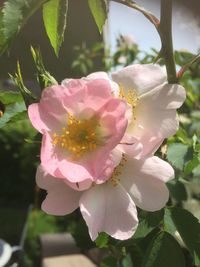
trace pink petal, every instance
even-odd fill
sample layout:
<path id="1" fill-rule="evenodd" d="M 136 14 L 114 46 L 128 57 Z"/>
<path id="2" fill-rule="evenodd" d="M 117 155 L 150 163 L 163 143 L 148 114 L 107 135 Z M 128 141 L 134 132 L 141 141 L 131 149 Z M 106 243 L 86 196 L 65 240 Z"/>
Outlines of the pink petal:
<path id="1" fill-rule="evenodd" d="M 62 124 L 66 121 L 67 117 L 66 116 L 66 111 L 60 99 L 64 99 L 64 91 L 62 86 L 56 85 L 55 86 L 49 87 L 44 90 L 42 94 L 40 103 L 35 104 L 37 103 L 31 104 L 28 108 L 28 114 L 32 124 L 39 132 L 43 133 L 44 131 L 48 131 L 50 130 L 55 131 L 58 129 L 62 128 Z"/>
<path id="2" fill-rule="evenodd" d="M 119 84 L 125 91 L 130 90 L 136 90 L 136 91 L 138 95 L 139 96 L 153 89 L 163 83 L 166 82 L 166 73 L 163 68 L 158 65 L 151 64 L 147 64 L 139 65 L 141 64 L 136 64 L 123 68 L 123 69 L 112 74 L 112 76 L 113 80 Z"/>
<path id="3" fill-rule="evenodd" d="M 98 71 L 100 72 L 95 72 L 89 75 L 84 79 L 88 80 L 103 79 L 108 80 L 111 87 L 111 92 L 116 96 L 118 96 L 119 92 L 119 86 L 116 84 L 118 83 L 116 83 L 110 79 L 109 78 L 108 74 L 105 72 L 104 72 Z"/>
<path id="4" fill-rule="evenodd" d="M 80 209 L 83 216 L 88 226 L 91 239 L 95 240 L 100 232 L 105 232 L 117 239 L 123 240 L 129 238 L 133 235 L 136 230 L 138 223 L 137 215 L 137 211 L 135 206 L 133 202 L 127 193 L 120 185 L 114 186 L 109 183 L 97 186 L 96 186 L 85 192 L 82 196 L 80 200 Z"/>
<path id="5" fill-rule="evenodd" d="M 69 155 L 66 151 L 59 147 L 55 147 L 52 145 L 52 141 L 51 136 L 47 133 L 46 132 L 43 136 L 42 142 L 41 155 L 41 163 L 44 167 L 52 176 L 69 179 L 68 180 L 73 183 L 80 182 L 81 182 L 88 179 L 93 180 L 93 177 L 91 173 L 87 170 L 87 166 L 84 166 L 84 163 L 80 164 L 80 162 L 74 162 L 69 160 Z"/>
<path id="6" fill-rule="evenodd" d="M 67 186 L 62 179 L 56 178 L 53 177 L 46 172 L 44 170 L 40 165 L 37 170 L 36 177 L 36 181 L 39 187 L 43 188 L 43 189 L 47 190 L 47 195 L 45 200 L 43 201 L 42 206 L 43 211 L 44 211 L 49 214 L 56 215 L 65 215 L 70 213 L 77 209 L 79 205 L 79 200 L 81 196 L 81 192 L 76 191 Z"/>
<path id="7" fill-rule="evenodd" d="M 174 172 L 172 167 L 166 162 L 162 160 L 157 157 L 151 157 L 144 160 L 135 160 L 128 157 L 125 165 L 124 163 L 124 168 L 121 175 L 121 183 L 129 193 L 136 205 L 142 209 L 149 211 L 155 211 L 160 209 L 164 207 L 168 200 L 169 196 L 169 192 L 165 184 L 168 181 L 174 177 Z"/>
<path id="8" fill-rule="evenodd" d="M 91 156 L 89 160 L 84 158 L 76 161 L 71 160 L 71 157 L 68 152 L 60 147 L 54 147 L 52 143 L 52 139 L 49 133 L 47 131 L 43 136 L 42 142 L 41 153 L 41 164 L 52 176 L 61 178 L 66 179 L 71 183 L 80 183 L 80 189 L 86 187 L 82 183 L 86 180 L 94 181 L 98 182 L 105 181 L 111 174 L 113 170 L 114 166 L 113 161 L 111 160 L 108 152 L 106 152 L 106 155 L 96 153 L 95 156 Z"/>
<path id="9" fill-rule="evenodd" d="M 91 187 L 93 182 L 92 181 L 88 179 L 89 180 L 83 180 L 85 181 L 73 183 L 67 180 L 68 179 L 63 179 L 64 182 L 73 189 L 77 191 L 83 191 L 89 189 Z"/>

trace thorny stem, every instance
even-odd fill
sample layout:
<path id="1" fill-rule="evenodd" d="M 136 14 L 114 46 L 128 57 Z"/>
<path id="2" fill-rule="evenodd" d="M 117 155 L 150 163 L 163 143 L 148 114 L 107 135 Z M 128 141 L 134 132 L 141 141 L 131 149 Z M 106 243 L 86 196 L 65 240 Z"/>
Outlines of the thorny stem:
<path id="1" fill-rule="evenodd" d="M 137 10 L 143 14 L 155 27 L 160 37 L 162 46 L 159 56 L 164 58 L 166 66 L 167 71 L 168 83 L 177 83 L 177 81 L 175 63 L 173 51 L 172 30 L 172 0 L 161 0 L 161 21 L 157 18 L 151 13 L 131 0 L 111 0 L 118 3 L 120 3 L 129 7 Z"/>
<path id="2" fill-rule="evenodd" d="M 160 27 L 159 25 L 160 31 L 160 37 L 162 45 L 161 51 L 163 57 L 165 61 L 167 73 L 168 81 L 168 83 L 177 83 L 176 70 L 175 64 L 173 47 L 172 32 L 172 0 L 161 0 L 161 14 Z"/>

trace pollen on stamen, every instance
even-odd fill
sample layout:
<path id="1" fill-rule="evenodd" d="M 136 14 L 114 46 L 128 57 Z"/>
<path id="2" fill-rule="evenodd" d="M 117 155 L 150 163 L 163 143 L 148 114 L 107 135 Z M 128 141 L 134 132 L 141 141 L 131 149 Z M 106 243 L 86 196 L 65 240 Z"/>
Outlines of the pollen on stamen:
<path id="1" fill-rule="evenodd" d="M 119 97 L 126 100 L 128 104 L 130 104 L 132 106 L 132 110 L 134 114 L 134 111 L 138 103 L 139 99 L 139 97 L 137 95 L 136 91 L 133 89 L 129 89 L 126 94 L 122 86 L 120 86 Z"/>
<path id="2" fill-rule="evenodd" d="M 69 114 L 68 118 L 67 125 L 66 127 L 62 127 L 62 132 L 60 135 L 56 133 L 55 132 L 52 136 L 52 142 L 53 146 L 58 145 L 65 149 L 72 154 L 72 158 L 75 159 L 80 157 L 85 154 L 85 153 L 94 151 L 98 146 L 101 142 L 100 141 L 99 131 L 98 127 L 100 126 L 97 118 L 84 119 L 82 120 L 78 119 L 70 114 Z"/>
<path id="3" fill-rule="evenodd" d="M 127 161 L 124 154 L 122 156 L 121 162 L 119 164 L 114 170 L 109 180 L 114 187 L 115 187 L 119 184 L 120 180 L 121 179 L 117 176 L 120 176 L 122 174 L 122 170 L 124 166 L 124 163 Z"/>

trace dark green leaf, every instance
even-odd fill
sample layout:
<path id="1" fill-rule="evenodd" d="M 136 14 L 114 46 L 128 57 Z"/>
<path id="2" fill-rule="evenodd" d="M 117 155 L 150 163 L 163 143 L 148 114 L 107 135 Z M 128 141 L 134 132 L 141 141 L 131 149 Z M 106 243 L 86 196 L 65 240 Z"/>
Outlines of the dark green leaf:
<path id="1" fill-rule="evenodd" d="M 130 254 L 127 254 L 122 260 L 122 266 L 125 267 L 134 267 Z"/>
<path id="2" fill-rule="evenodd" d="M 186 155 L 188 151 L 188 146 L 180 143 L 173 143 L 168 146 L 167 154 L 167 158 L 173 166 L 180 170 L 182 170 L 184 165 L 184 160 Z"/>
<path id="3" fill-rule="evenodd" d="M 104 258 L 102 262 L 100 263 L 100 267 L 116 267 L 117 265 L 117 259 L 111 256 Z"/>
<path id="4" fill-rule="evenodd" d="M 162 210 L 154 212 L 144 212 L 143 218 L 140 220 L 139 225 L 137 229 L 135 234 L 134 235 L 134 239 L 144 238 L 146 236 L 155 228 L 159 226 L 160 223 L 163 218 L 164 214 L 164 211 Z"/>
<path id="5" fill-rule="evenodd" d="M 104 0 L 88 0 L 88 3 L 92 14 L 98 27 L 100 33 L 102 32 L 103 24 L 104 26 L 107 16 L 106 5 Z"/>
<path id="6" fill-rule="evenodd" d="M 180 202 L 186 200 L 187 200 L 187 193 L 185 187 L 183 183 L 176 179 L 174 179 L 167 183 L 167 185 L 170 191 L 170 193 L 173 198 L 174 199 L 178 202 Z"/>
<path id="7" fill-rule="evenodd" d="M 62 43 L 64 39 L 64 34 L 66 26 L 67 15 L 68 7 L 68 0 L 51 0 L 49 1 L 43 5 L 43 17 L 45 28 L 51 44 L 54 49 L 56 55 L 58 56 L 59 51 Z"/>
<path id="8" fill-rule="evenodd" d="M 142 267 L 184 267 L 185 265 L 184 257 L 180 247 L 176 240 L 171 235 L 166 232 L 162 232 L 157 236 L 155 237 L 149 246 L 149 247 L 143 261 Z"/>
<path id="9" fill-rule="evenodd" d="M 40 7 L 46 0 L 28 0 L 30 1 L 24 0 L 9 0 L 4 3 L 4 5 L 2 9 L 2 15 L 0 15 L 0 24 L 1 28 L 0 35 L 1 40 L 0 43 L 0 53 L 4 53 L 5 49 L 15 37 L 28 20 Z"/>
<path id="10" fill-rule="evenodd" d="M 200 264 L 200 224 L 197 219 L 197 218 L 192 215 L 189 211 L 183 209 L 177 208 L 173 207 L 175 208 L 166 209 L 164 220 L 165 226 L 165 228 L 168 232 L 173 233 L 175 228 L 178 231 L 185 244 L 189 250 L 193 258 L 196 265 L 199 266 Z"/>

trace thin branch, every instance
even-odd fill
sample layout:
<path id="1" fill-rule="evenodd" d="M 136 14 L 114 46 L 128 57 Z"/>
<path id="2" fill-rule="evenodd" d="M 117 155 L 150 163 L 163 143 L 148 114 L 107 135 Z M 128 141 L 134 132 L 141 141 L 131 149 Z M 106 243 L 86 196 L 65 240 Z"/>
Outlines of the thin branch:
<path id="1" fill-rule="evenodd" d="M 160 51 L 159 56 L 160 57 L 164 58 L 166 66 L 168 81 L 168 83 L 177 83 L 176 70 L 173 50 L 172 29 L 172 0 L 161 0 L 161 20 L 157 19 L 153 14 L 137 4 L 137 3 L 131 0 L 111 0 L 114 2 L 119 3 L 139 11 L 140 12 L 154 25 L 160 37 L 161 42 L 162 46 Z"/>
<path id="2" fill-rule="evenodd" d="M 189 67 L 191 67 L 191 65 L 197 62 L 200 62 L 200 54 L 197 55 L 191 59 L 191 61 L 186 64 L 181 68 L 177 74 L 177 77 L 178 79 L 182 77 L 182 76 Z"/>
<path id="3" fill-rule="evenodd" d="M 174 55 L 173 47 L 172 32 L 172 0 L 161 0 L 161 11 L 160 30 L 159 29 L 162 46 L 161 51 L 162 51 L 162 55 L 165 61 L 167 73 L 168 81 L 168 83 L 177 83 L 176 71 Z"/>
<path id="4" fill-rule="evenodd" d="M 136 2 L 129 0 L 111 0 L 114 2 L 122 4 L 126 6 L 134 9 L 139 11 L 140 12 L 154 25 L 160 35 L 159 30 L 159 26 L 160 22 L 158 18 L 150 12 L 145 9 L 137 4 Z"/>

